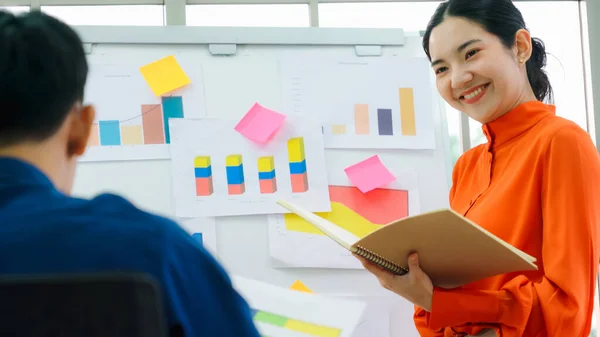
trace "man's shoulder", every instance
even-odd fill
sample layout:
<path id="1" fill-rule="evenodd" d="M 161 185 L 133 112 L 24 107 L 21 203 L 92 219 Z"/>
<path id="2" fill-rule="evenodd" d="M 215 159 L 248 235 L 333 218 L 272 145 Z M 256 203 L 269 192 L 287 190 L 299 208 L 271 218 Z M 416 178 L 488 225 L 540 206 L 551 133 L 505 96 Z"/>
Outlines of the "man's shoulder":
<path id="1" fill-rule="evenodd" d="M 102 228 L 107 231 L 113 230 L 116 232 L 121 232 L 128 231 L 135 235 L 151 235 L 157 239 L 165 236 L 168 232 L 182 230 L 175 221 L 164 216 L 144 210 L 135 205 L 130 201 L 123 197 L 115 194 L 108 193 L 104 193 L 90 199 L 85 199 L 71 198 L 72 206 L 71 214 L 80 214 L 85 217 L 89 218 L 91 223 Z"/>

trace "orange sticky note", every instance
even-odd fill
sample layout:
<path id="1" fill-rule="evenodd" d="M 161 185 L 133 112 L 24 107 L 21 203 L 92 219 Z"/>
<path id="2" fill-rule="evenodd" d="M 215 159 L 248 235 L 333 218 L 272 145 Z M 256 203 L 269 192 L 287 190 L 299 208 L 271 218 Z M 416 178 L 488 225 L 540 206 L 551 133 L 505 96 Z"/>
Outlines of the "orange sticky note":
<path id="1" fill-rule="evenodd" d="M 140 71 L 148 84 L 155 95 L 160 96 L 189 84 L 191 81 L 179 64 L 174 56 L 171 55 L 141 67 L 140 66 Z"/>
<path id="2" fill-rule="evenodd" d="M 314 292 L 310 289 L 300 281 L 298 280 L 296 280 L 290 287 L 290 289 L 302 292 L 312 293 Z"/>
<path id="3" fill-rule="evenodd" d="M 345 172 L 353 185 L 357 187 L 361 192 L 365 193 L 388 184 L 396 179 L 394 175 L 389 171 L 381 161 L 377 154 L 373 156 L 346 168 Z"/>
<path id="4" fill-rule="evenodd" d="M 256 102 L 235 127 L 235 130 L 251 140 L 263 143 L 268 141 L 274 135 L 277 130 L 283 123 L 286 116 L 282 114 L 266 108 L 257 103 Z"/>

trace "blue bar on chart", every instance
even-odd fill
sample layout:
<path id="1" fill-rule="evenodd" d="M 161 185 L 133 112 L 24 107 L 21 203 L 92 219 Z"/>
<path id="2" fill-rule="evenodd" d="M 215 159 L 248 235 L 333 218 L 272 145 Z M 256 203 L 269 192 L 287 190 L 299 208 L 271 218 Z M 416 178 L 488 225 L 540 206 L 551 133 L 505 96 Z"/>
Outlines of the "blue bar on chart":
<path id="1" fill-rule="evenodd" d="M 198 232 L 197 233 L 193 233 L 192 237 L 201 245 L 203 245 L 203 237 L 202 233 Z"/>
<path id="2" fill-rule="evenodd" d="M 168 122 L 169 118 L 184 118 L 184 114 L 183 107 L 182 97 L 178 96 L 169 96 L 167 97 L 162 97 L 163 121 L 164 128 L 165 134 L 165 143 L 170 145 L 170 131 Z"/>
<path id="3" fill-rule="evenodd" d="M 107 120 L 103 121 L 99 121 L 99 125 L 100 145 L 105 146 L 111 146 L 120 145 L 121 143 L 120 125 L 118 120 Z"/>
<path id="4" fill-rule="evenodd" d="M 393 135 L 392 113 L 392 109 L 377 109 L 378 126 L 379 134 L 380 135 Z"/>
<path id="5" fill-rule="evenodd" d="M 228 194 L 233 195 L 237 195 L 245 193 L 245 182 L 243 169 L 242 154 L 234 154 L 226 157 L 226 172 L 228 188 Z"/>

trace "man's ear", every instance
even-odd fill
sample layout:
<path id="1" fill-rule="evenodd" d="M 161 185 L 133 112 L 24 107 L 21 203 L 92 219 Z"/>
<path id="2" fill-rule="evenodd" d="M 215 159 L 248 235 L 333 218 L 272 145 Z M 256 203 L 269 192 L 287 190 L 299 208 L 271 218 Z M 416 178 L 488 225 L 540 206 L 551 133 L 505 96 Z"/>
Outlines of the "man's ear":
<path id="1" fill-rule="evenodd" d="M 530 58 L 532 54 L 533 50 L 533 45 L 531 40 L 531 36 L 528 30 L 524 29 L 521 29 L 516 32 L 515 39 L 515 43 L 514 47 L 516 52 L 516 60 L 519 65 L 524 65 Z"/>
<path id="2" fill-rule="evenodd" d="M 88 142 L 95 118 L 95 110 L 93 106 L 87 105 L 79 108 L 71 114 L 70 119 L 71 119 L 70 123 L 68 143 L 68 157 L 83 155 L 87 147 Z"/>

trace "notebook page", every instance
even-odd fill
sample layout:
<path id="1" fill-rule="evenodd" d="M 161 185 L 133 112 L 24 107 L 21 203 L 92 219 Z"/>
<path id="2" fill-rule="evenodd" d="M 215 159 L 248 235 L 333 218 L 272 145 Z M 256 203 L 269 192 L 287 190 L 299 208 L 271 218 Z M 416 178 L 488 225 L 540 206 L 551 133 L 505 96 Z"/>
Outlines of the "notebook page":
<path id="1" fill-rule="evenodd" d="M 352 247 L 360 238 L 334 224 L 299 206 L 285 201 L 281 200 L 276 203 L 294 213 L 310 223 L 339 244 L 348 250 L 353 251 Z"/>

